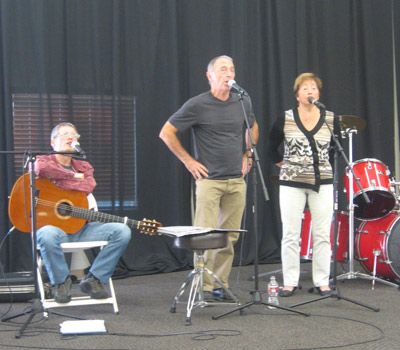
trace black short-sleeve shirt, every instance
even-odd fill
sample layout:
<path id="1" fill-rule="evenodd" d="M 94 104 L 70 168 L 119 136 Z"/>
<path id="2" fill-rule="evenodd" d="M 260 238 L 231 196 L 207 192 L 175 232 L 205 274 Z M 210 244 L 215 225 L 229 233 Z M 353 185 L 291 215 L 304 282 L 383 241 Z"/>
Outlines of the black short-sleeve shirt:
<path id="1" fill-rule="evenodd" d="M 180 109 L 169 118 L 169 122 L 181 132 L 189 128 L 193 129 L 195 148 L 195 152 L 194 157 L 201 163 L 206 166 L 209 171 L 209 175 L 208 179 L 224 179 L 241 177 L 242 160 L 245 125 L 245 120 L 243 111 L 238 94 L 231 93 L 228 101 L 222 101 L 214 97 L 210 91 L 201 94 L 188 100 Z M 250 126 L 254 126 L 255 118 L 249 97 L 244 97 L 243 102 Z"/>

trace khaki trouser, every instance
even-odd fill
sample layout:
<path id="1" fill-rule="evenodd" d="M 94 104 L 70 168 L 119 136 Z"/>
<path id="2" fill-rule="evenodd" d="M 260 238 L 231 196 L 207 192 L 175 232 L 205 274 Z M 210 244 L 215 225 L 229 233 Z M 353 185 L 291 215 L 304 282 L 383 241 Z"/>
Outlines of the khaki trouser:
<path id="1" fill-rule="evenodd" d="M 207 228 L 239 229 L 241 224 L 246 198 L 246 184 L 243 178 L 236 178 L 225 180 L 196 180 L 196 206 L 195 221 L 194 225 Z M 239 237 L 239 232 L 228 232 L 228 239 L 229 242 L 226 248 L 210 250 L 205 251 L 205 267 L 216 274 L 228 289 L 228 281 L 234 256 L 234 245 Z M 204 274 L 203 287 L 204 291 L 212 291 L 214 288 L 213 280 L 208 274 Z M 214 287 L 219 288 L 219 286 Z"/>

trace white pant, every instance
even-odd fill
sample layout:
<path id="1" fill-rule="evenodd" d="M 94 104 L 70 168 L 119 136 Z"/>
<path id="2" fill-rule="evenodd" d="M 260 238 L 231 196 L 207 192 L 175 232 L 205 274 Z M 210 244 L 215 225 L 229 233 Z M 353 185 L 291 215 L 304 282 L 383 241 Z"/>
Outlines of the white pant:
<path id="1" fill-rule="evenodd" d="M 308 205 L 310 210 L 312 221 L 313 244 L 312 276 L 314 285 L 317 287 L 329 285 L 329 280 L 331 253 L 330 233 L 333 210 L 333 185 L 321 185 L 318 193 L 310 189 L 300 188 L 285 186 L 280 186 L 280 206 L 282 222 L 282 237 L 281 252 L 284 286 L 298 286 L 300 271 L 300 247 L 299 243 L 302 223 L 302 217 L 308 197 Z"/>

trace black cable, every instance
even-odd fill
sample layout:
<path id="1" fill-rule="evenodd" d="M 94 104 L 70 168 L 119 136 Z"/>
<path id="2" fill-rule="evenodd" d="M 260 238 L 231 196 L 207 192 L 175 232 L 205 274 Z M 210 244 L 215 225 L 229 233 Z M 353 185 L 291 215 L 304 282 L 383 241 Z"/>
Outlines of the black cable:
<path id="1" fill-rule="evenodd" d="M 3 313 L 1 313 L 1 316 L 2 318 L 8 314 L 12 308 L 13 304 L 13 295 L 10 284 L 9 283 L 5 273 L 3 265 L 0 259 L 0 267 L 1 273 L 3 277 L 10 294 L 10 301 L 9 306 L 7 311 Z M 0 253 L 6 240 L 9 236 L 13 230 L 15 228 L 13 228 L 9 230 L 2 240 L 0 244 Z"/>
<path id="2" fill-rule="evenodd" d="M 3 313 L 1 313 L 1 317 L 3 318 L 10 312 L 12 308 L 14 303 L 13 294 L 11 287 L 5 274 L 3 266 L 0 259 L 0 270 L 7 286 L 10 294 L 10 301 L 9 306 L 7 311 Z M 15 225 L 14 227 L 10 229 L 4 237 L 0 244 L 0 253 L 6 239 L 11 233 L 15 228 Z M 24 155 L 23 153 L 22 162 L 22 173 L 24 176 L 25 169 L 25 165 L 27 153 L 28 152 L 26 149 Z M 27 217 L 28 227 L 29 225 L 29 215 L 28 215 L 26 198 L 26 194 L 25 192 L 24 198 L 25 206 L 24 204 L 25 214 L 26 219 Z M 25 185 L 25 177 L 23 178 L 24 182 L 24 193 L 26 188 Z"/>
<path id="3" fill-rule="evenodd" d="M 367 322 L 350 318 L 337 316 L 331 316 L 317 315 L 313 314 L 312 317 L 330 318 L 342 320 L 349 321 L 362 324 L 373 328 L 377 330 L 380 334 L 379 336 L 373 339 L 352 343 L 345 344 L 341 345 L 325 346 L 312 347 L 302 348 L 295 348 L 281 349 L 284 350 L 306 350 L 329 349 L 335 349 L 364 344 L 376 342 L 384 338 L 385 335 L 383 330 L 379 327 Z"/>
<path id="4" fill-rule="evenodd" d="M 122 333 L 112 332 L 101 334 L 97 334 L 95 335 L 108 336 L 132 337 L 149 338 L 155 338 L 176 336 L 187 335 L 194 335 L 191 339 L 198 341 L 203 341 L 212 340 L 222 336 L 224 337 L 229 336 L 237 336 L 242 334 L 242 332 L 237 330 L 217 329 L 215 330 L 195 331 L 187 332 L 183 332 L 163 334 L 136 334 Z M 55 350 L 69 350 L 72 348 L 54 347 L 28 346 L 20 346 L 12 344 L 4 344 L 0 343 L 0 346 L 27 349 Z M 61 338 L 65 340 L 76 339 L 77 337 L 88 336 L 93 336 L 93 334 L 81 334 L 77 335 L 70 335 L 64 336 Z M 52 331 L 46 329 L 43 333 L 59 333 L 54 330 Z M 85 350 L 96 350 L 99 348 L 85 348 Z M 113 348 L 113 350 L 127 350 L 125 349 L 121 349 Z M 33 327 L 29 327 L 30 330 Z"/>
<path id="5" fill-rule="evenodd" d="M 147 338 L 155 338 L 188 335 L 193 335 L 192 339 L 196 341 L 202 341 L 213 340 L 220 336 L 234 336 L 241 335 L 242 331 L 237 330 L 217 329 L 216 330 L 194 331 L 163 334 L 135 334 L 112 332 L 101 334 L 99 335 L 108 336 L 134 337 Z M 313 317 L 318 317 L 330 319 L 343 320 L 362 324 L 375 329 L 381 334 L 378 337 L 368 340 L 339 345 L 311 347 L 291 348 L 283 349 L 286 350 L 307 350 L 330 349 L 334 349 L 343 348 L 351 346 L 360 345 L 376 342 L 384 338 L 385 335 L 383 330 L 379 327 L 367 322 L 350 318 L 330 315 L 313 315 Z M 32 346 L 20 346 L 12 344 L 0 344 L 0 346 L 31 349 L 56 350 L 70 350 L 70 348 L 64 348 L 56 347 L 52 348 L 48 347 Z M 50 330 L 42 327 L 29 327 L 28 332 L 43 330 L 41 333 L 50 333 L 54 334 L 59 332 L 54 329 Z M 73 339 L 84 336 L 93 336 L 93 334 L 81 334 L 77 335 L 63 336 L 62 339 L 67 340 Z M 3 332 L 8 331 L 13 331 L 11 330 L 3 330 Z M 88 348 L 84 350 L 95 350 Z M 125 350 L 123 349 L 113 349 L 116 350 Z"/>
<path id="6" fill-rule="evenodd" d="M 0 262 L 0 268 L 1 272 L 4 277 L 5 282 L 8 288 L 10 295 L 10 301 L 9 306 L 6 312 L 0 314 L 3 319 L 11 310 L 14 304 L 13 293 L 6 277 L 2 263 Z M 25 177 L 23 178 L 24 184 L 24 204 L 25 216 L 27 220 L 28 226 L 29 228 L 29 217 L 27 209 L 26 195 L 25 190 L 26 190 L 25 181 Z M 8 237 L 15 228 L 15 226 L 9 230 L 3 239 L 0 244 L 0 253 L 6 238 Z M 24 176 L 25 167 L 26 167 L 25 163 L 26 161 L 27 151 L 26 149 L 24 155 L 23 153 L 22 162 L 22 173 Z"/>
<path id="7" fill-rule="evenodd" d="M 233 336 L 242 335 L 242 331 L 237 330 L 216 329 L 218 330 L 195 331 L 185 332 L 170 333 L 164 334 L 135 334 L 117 333 L 115 332 L 111 333 L 107 333 L 107 335 L 112 335 L 132 337 L 151 338 L 169 337 L 173 336 L 190 335 L 194 335 L 193 340 L 203 341 L 206 340 L 211 340 L 216 338 L 219 336 Z"/>

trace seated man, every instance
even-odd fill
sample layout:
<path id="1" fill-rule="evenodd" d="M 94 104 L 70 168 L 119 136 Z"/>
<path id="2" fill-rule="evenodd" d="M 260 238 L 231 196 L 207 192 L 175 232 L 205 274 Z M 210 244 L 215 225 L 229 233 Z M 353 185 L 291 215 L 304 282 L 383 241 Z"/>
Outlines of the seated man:
<path id="1" fill-rule="evenodd" d="M 112 275 L 120 257 L 124 252 L 131 238 L 131 230 L 127 225 L 120 223 L 107 223 L 89 222 L 84 225 L 82 229 L 75 233 L 69 235 L 57 227 L 49 225 L 44 226 L 37 231 L 37 241 L 40 247 L 42 257 L 52 285 L 56 286 L 55 301 L 59 303 L 68 303 L 71 299 L 71 286 L 72 282 L 69 276 L 69 270 L 60 244 L 66 242 L 95 241 L 103 240 L 109 242 L 100 252 L 94 261 L 87 276 L 82 279 L 78 288 L 83 292 L 89 294 L 92 299 L 103 299 L 109 297 L 102 284 L 107 283 Z M 71 190 L 83 192 L 87 195 L 91 194 L 96 185 L 93 175 L 94 168 L 86 161 L 73 159 L 71 155 L 55 154 L 47 156 L 38 156 L 35 163 L 35 175 L 49 179 L 58 187 L 63 190 Z M 70 123 L 59 123 L 51 132 L 51 145 L 56 152 L 76 152 L 71 146 L 72 141 L 77 141 L 80 137 L 75 126 Z"/>

